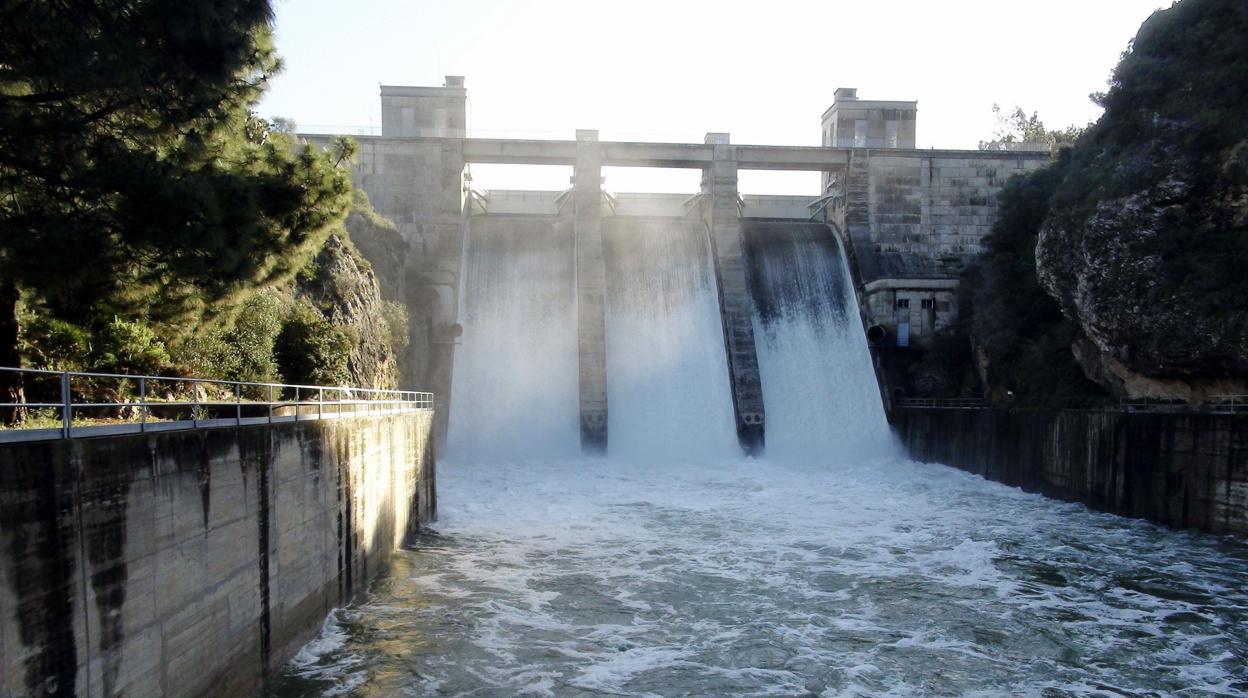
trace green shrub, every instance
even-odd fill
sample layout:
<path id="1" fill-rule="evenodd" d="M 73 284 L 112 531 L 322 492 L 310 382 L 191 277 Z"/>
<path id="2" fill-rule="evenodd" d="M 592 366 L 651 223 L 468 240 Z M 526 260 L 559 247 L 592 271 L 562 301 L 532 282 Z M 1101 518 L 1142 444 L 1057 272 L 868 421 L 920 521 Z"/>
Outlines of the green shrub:
<path id="1" fill-rule="evenodd" d="M 91 342 L 90 332 L 80 326 L 35 311 L 23 305 L 21 325 L 20 351 L 26 366 L 58 370 L 82 370 L 88 367 Z"/>
<path id="2" fill-rule="evenodd" d="M 349 356 L 357 341 L 347 329 L 333 324 L 306 301 L 301 300 L 292 309 L 276 338 L 275 355 L 280 372 L 287 383 L 336 386 L 350 384 L 350 375 L 348 370 Z"/>
<path id="3" fill-rule="evenodd" d="M 1010 391 L 1022 399 L 1060 399 L 1100 395 L 1103 391 L 1086 378 L 1071 352 L 1071 342 L 1081 334 L 1078 327 L 1063 314 L 1058 303 L 1040 285 L 1036 270 L 1036 247 L 1039 231 L 1050 208 L 1050 202 L 1070 165 L 1066 150 L 1057 161 L 1032 173 L 1012 177 L 999 194 L 998 217 L 985 241 L 986 250 L 963 274 L 963 318 L 975 346 L 987 362 L 987 379 L 991 393 L 1000 394 Z"/>
<path id="4" fill-rule="evenodd" d="M 385 323 L 388 342 L 396 356 L 400 356 L 410 343 L 409 328 L 410 318 L 405 305 L 392 301 L 384 301 L 382 310 Z"/>
<path id="5" fill-rule="evenodd" d="M 274 355 L 276 341 L 288 313 L 281 299 L 274 294 L 264 293 L 251 298 L 245 305 L 226 340 L 236 353 L 237 367 L 229 376 L 233 380 L 252 382 L 274 382 L 280 378 L 277 362 Z"/>
<path id="6" fill-rule="evenodd" d="M 199 376 L 251 382 L 277 382 L 280 377 L 274 353 L 275 342 L 288 313 L 282 298 L 276 294 L 265 292 L 246 300 L 230 328 L 218 326 L 205 329 L 178 345 L 176 360 L 188 373 Z"/>
<path id="7" fill-rule="evenodd" d="M 125 373 L 153 375 L 165 371 L 173 364 L 164 343 L 147 323 L 129 321 L 115 317 L 96 331 L 93 341 L 90 362 L 92 370 L 109 373 Z"/>

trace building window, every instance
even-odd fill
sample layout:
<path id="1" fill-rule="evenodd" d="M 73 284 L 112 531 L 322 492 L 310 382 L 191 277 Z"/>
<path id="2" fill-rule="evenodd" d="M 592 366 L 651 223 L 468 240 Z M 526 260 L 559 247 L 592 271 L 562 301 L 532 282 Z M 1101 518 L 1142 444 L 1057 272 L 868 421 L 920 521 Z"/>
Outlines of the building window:
<path id="1" fill-rule="evenodd" d="M 921 309 L 929 310 L 930 309 L 934 309 L 935 305 L 935 299 L 921 299 Z"/>
<path id="2" fill-rule="evenodd" d="M 886 147 L 891 148 L 899 148 L 899 132 L 900 122 L 893 120 L 886 121 Z"/>
<path id="3" fill-rule="evenodd" d="M 854 147 L 865 147 L 867 144 L 868 120 L 856 120 L 854 123 Z"/>
<path id="4" fill-rule="evenodd" d="M 909 299 L 903 298 L 898 298 L 896 301 L 896 308 L 901 309 L 909 309 Z"/>

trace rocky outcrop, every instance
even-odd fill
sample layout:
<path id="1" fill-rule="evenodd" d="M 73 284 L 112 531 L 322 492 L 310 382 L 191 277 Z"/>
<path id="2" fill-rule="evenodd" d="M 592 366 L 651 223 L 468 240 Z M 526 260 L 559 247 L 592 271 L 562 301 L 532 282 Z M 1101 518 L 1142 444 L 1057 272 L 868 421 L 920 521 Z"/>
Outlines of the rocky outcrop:
<path id="1" fill-rule="evenodd" d="M 1135 167 L 1161 175 L 1124 195 L 1101 200 L 1086 218 L 1054 210 L 1042 228 L 1037 247 L 1037 272 L 1042 285 L 1078 323 L 1088 341 L 1074 350 L 1089 377 L 1119 394 L 1134 397 L 1173 397 L 1189 399 L 1229 390 L 1244 392 L 1243 376 L 1248 376 L 1248 298 L 1229 296 L 1209 286 L 1236 261 L 1222 250 L 1248 234 L 1245 224 L 1245 184 L 1227 181 L 1213 187 L 1206 185 L 1205 164 L 1175 148 L 1159 144 L 1133 157 Z M 1216 163 L 1218 170 L 1236 166 L 1231 162 Z"/>
<path id="2" fill-rule="evenodd" d="M 376 275 L 382 296 L 386 300 L 404 302 L 404 279 L 406 260 L 409 246 L 393 223 L 375 212 L 365 194 L 357 189 L 355 193 L 356 200 L 345 222 L 345 227 L 354 246 L 368 262 Z"/>
<path id="3" fill-rule="evenodd" d="M 430 318 L 437 300 L 416 277 L 409 243 L 390 220 L 375 212 L 365 194 L 357 189 L 354 205 L 345 223 L 351 242 L 375 272 L 382 297 L 386 301 L 401 304 L 409 315 L 405 348 L 397 358 L 400 382 L 407 386 L 430 386 L 429 361 L 433 339 Z"/>
<path id="4" fill-rule="evenodd" d="M 1248 393 L 1248 381 L 1241 377 L 1229 376 L 1191 376 L 1184 378 L 1171 378 L 1150 376 L 1132 370 L 1110 353 L 1101 350 L 1093 343 L 1085 338 L 1079 338 L 1072 343 L 1072 351 L 1076 360 L 1089 379 L 1101 385 L 1114 396 L 1137 399 L 1142 398 L 1176 399 L 1195 404 L 1204 403 L 1215 397 Z"/>
<path id="5" fill-rule="evenodd" d="M 1044 289 L 1058 300 L 1064 313 L 1077 322 L 1088 342 L 1074 349 L 1088 376 L 1122 395 L 1198 399 L 1223 391 L 1244 392 L 1248 371 L 1248 161 L 1248 95 L 1241 77 L 1248 73 L 1248 4 L 1235 0 L 1185 0 L 1148 18 L 1114 74 L 1109 92 L 1100 98 L 1106 112 L 1068 154 L 1065 178 L 1053 196 L 1036 245 L 1037 274 Z"/>
<path id="6" fill-rule="evenodd" d="M 395 388 L 398 383 L 398 371 L 383 300 L 375 274 L 367 261 L 356 251 L 348 240 L 334 233 L 328 239 L 306 274 L 298 281 L 297 292 L 308 299 L 334 324 L 349 330 L 355 340 L 348 363 L 351 385 L 374 388 Z"/>

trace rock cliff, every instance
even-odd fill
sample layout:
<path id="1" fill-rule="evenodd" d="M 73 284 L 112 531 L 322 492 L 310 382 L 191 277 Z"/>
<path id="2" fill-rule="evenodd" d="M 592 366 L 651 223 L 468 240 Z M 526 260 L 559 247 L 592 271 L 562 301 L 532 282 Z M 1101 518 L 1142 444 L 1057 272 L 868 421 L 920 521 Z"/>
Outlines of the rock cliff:
<path id="1" fill-rule="evenodd" d="M 1110 91 L 1100 98 L 1107 111 L 1073 149 L 1066 177 L 1053 197 L 1036 246 L 1037 275 L 1043 287 L 1079 325 L 1087 340 L 1076 344 L 1074 354 L 1089 376 L 1120 395 L 1201 399 L 1219 393 L 1248 392 L 1248 174 L 1248 51 L 1248 3 L 1232 0 L 1186 0 L 1148 18 L 1114 74 Z"/>
<path id="2" fill-rule="evenodd" d="M 374 388 L 392 388 L 398 385 L 398 369 L 385 307 L 376 276 L 369 264 L 354 248 L 350 242 L 337 234 L 332 234 L 316 257 L 307 274 L 300 276 L 296 290 L 298 295 L 305 297 L 334 324 L 347 329 L 355 340 L 348 361 L 351 385 Z"/>

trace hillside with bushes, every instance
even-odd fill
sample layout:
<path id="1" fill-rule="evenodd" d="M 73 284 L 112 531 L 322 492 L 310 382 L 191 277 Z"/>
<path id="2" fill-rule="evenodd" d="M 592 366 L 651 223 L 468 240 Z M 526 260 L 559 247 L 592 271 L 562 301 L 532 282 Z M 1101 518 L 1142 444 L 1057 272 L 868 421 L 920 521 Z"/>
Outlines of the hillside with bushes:
<path id="1" fill-rule="evenodd" d="M 1248 392 L 1248 199 L 1248 4 L 1235 0 L 1183 0 L 1148 17 L 1112 75 L 1107 93 L 1095 96 L 1105 112 L 1067 147 L 1060 147 L 1049 166 L 1012 180 L 1000 193 L 998 217 L 983 254 L 963 276 L 963 318 L 952 333 L 961 338 L 940 356 L 958 370 L 976 372 L 984 394 L 998 398 L 1011 393 L 1022 400 L 1079 399 L 1103 395 L 1203 400 L 1214 395 Z"/>
<path id="2" fill-rule="evenodd" d="M 265 0 L 223 4 L 196 0 L 135 0 L 97 5 L 85 16 L 71 3 L 21 3 L 0 9 L 0 25 L 27 28 L 0 41 L 0 260 L 0 365 L 176 376 L 193 375 L 242 380 L 393 387 L 397 380 L 395 353 L 407 340 L 402 304 L 381 299 L 375 273 L 350 241 L 348 220 L 376 220 L 367 200 L 355 195 L 347 169 L 357 148 L 351 139 L 339 139 L 324 151 L 298 142 L 288 127 L 258 117 L 253 110 L 281 63 L 273 48 L 271 4 Z M 0 374 L 0 402 L 21 402 L 23 384 L 12 374 Z"/>

